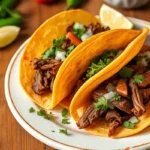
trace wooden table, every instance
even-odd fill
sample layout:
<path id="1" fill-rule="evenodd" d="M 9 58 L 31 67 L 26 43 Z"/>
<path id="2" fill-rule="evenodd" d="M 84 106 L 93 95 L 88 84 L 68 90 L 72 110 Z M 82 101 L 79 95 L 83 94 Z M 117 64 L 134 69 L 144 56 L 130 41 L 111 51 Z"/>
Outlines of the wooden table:
<path id="1" fill-rule="evenodd" d="M 21 32 L 18 38 L 14 43 L 7 47 L 1 50 L 0 51 L 0 150 L 53 150 L 53 148 L 51 148 L 42 143 L 34 138 L 23 129 L 16 121 L 12 115 L 7 105 L 4 93 L 4 79 L 6 70 L 9 62 L 13 55 L 22 43 L 37 29 L 39 25 L 45 21 L 48 18 L 64 10 L 65 5 L 65 1 L 61 0 L 55 4 L 49 5 L 40 5 L 35 2 L 35 0 L 21 0 L 16 9 L 21 12 L 24 18 L 24 23 L 23 21 Z M 128 16 L 139 18 L 145 20 L 150 21 L 150 4 L 142 8 L 134 10 L 123 10 L 118 8 L 117 10 L 118 10 L 125 15 Z M 89 11 L 95 15 L 99 13 L 99 10 L 100 6 L 104 3 L 100 0 L 87 0 L 85 4 L 80 7 L 88 11 Z"/>

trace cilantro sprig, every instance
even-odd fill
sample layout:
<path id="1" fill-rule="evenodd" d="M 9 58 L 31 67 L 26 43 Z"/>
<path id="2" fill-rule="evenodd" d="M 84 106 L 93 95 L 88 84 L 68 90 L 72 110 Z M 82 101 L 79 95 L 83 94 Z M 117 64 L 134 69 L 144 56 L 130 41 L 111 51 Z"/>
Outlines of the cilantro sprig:
<path id="1" fill-rule="evenodd" d="M 111 62 L 117 54 L 117 51 L 113 50 L 107 50 L 109 51 L 104 51 L 102 55 L 98 57 L 96 57 L 93 59 L 91 64 L 90 64 L 86 73 L 86 77 L 89 78 L 90 78 L 94 75 L 98 73 L 98 72 L 104 68 L 109 64 L 111 63 Z"/>
<path id="2" fill-rule="evenodd" d="M 61 133 L 67 135 L 68 135 L 67 129 L 59 129 L 59 133 Z"/>
<path id="3" fill-rule="evenodd" d="M 133 83 L 138 84 L 140 84 L 144 82 L 145 80 L 144 76 L 142 75 L 134 75 L 133 79 Z"/>
<path id="4" fill-rule="evenodd" d="M 67 118 L 63 118 L 62 120 L 62 124 L 70 124 L 69 119 Z"/>
<path id="5" fill-rule="evenodd" d="M 53 40 L 53 46 L 48 49 L 42 54 L 41 58 L 44 59 L 50 58 L 55 56 L 56 51 L 64 51 L 60 46 L 62 45 L 65 39 L 65 36 L 63 36 L 59 38 Z"/>
<path id="6" fill-rule="evenodd" d="M 32 106 L 29 110 L 30 114 L 31 113 L 35 112 L 35 110 Z"/>
<path id="7" fill-rule="evenodd" d="M 107 99 L 104 97 L 100 97 L 97 102 L 94 103 L 94 106 L 96 110 L 107 110 L 109 106 L 108 103 Z"/>
<path id="8" fill-rule="evenodd" d="M 121 100 L 121 96 L 119 94 L 115 92 L 113 98 L 112 96 L 112 100 Z"/>
<path id="9" fill-rule="evenodd" d="M 39 109 L 41 110 L 37 111 L 37 115 L 40 116 L 41 116 L 45 119 L 51 120 L 52 118 L 53 120 L 54 114 L 52 112 L 48 113 L 43 109 Z"/>
<path id="10" fill-rule="evenodd" d="M 68 113 L 68 109 L 64 108 L 61 113 L 62 115 L 62 117 L 66 117 Z"/>

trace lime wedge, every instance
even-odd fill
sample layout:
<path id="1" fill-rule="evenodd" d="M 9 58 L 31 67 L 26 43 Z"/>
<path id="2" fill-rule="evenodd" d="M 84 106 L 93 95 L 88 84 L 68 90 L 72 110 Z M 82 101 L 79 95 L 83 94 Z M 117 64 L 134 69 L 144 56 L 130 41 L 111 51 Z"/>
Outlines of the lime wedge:
<path id="1" fill-rule="evenodd" d="M 100 14 L 99 14 L 101 22 L 103 25 L 111 27 L 109 28 L 111 29 L 132 29 L 134 26 L 126 17 L 119 12 L 104 4 L 103 4 L 101 8 L 100 9 Z"/>
<path id="2" fill-rule="evenodd" d="M 20 28 L 15 26 L 4 26 L 6 27 L 1 27 L 0 30 L 0 48 L 4 47 L 8 45 L 14 41 L 18 35 L 20 30 Z"/>

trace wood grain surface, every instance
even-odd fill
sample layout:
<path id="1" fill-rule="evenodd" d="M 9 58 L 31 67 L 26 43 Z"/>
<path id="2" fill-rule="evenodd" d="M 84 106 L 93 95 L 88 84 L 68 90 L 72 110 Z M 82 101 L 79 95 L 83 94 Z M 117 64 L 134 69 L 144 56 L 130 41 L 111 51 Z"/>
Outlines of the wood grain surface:
<path id="1" fill-rule="evenodd" d="M 6 70 L 9 62 L 13 55 L 19 47 L 38 27 L 41 24 L 48 18 L 64 10 L 65 4 L 65 0 L 61 0 L 58 2 L 54 4 L 50 5 L 40 5 L 35 2 L 35 0 L 21 0 L 18 4 L 16 8 L 19 12 L 20 11 L 24 18 L 24 21 L 22 25 L 20 34 L 16 41 L 9 46 L 5 48 L 0 50 L 0 150 L 52 150 L 54 149 L 42 143 L 34 138 L 23 129 L 16 121 L 12 115 L 7 105 L 4 93 L 4 79 Z M 150 4 L 148 5 L 143 7 L 139 9 L 131 10 L 125 10 L 117 8 L 116 9 L 120 11 L 122 13 L 127 16 L 133 17 L 145 20 L 150 21 Z M 81 8 L 86 10 L 94 14 L 95 15 L 99 13 L 99 10 L 100 6 L 104 3 L 100 0 L 85 0 L 85 3 L 81 5 Z"/>

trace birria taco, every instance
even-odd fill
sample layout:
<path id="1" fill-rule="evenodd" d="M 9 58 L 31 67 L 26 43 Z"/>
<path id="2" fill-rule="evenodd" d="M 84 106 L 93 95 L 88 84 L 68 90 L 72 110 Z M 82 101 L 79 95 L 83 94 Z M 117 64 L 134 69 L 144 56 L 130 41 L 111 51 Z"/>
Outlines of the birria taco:
<path id="1" fill-rule="evenodd" d="M 101 71 L 95 76 L 87 81 L 77 92 L 71 102 L 70 109 L 71 115 L 77 123 L 77 125 L 80 129 L 84 129 L 93 134 L 101 136 L 109 136 L 117 138 L 128 136 L 135 134 L 141 131 L 150 125 L 150 118 L 149 120 L 150 112 L 150 100 L 149 102 L 150 94 L 150 66 L 149 68 L 150 60 L 150 51 L 140 51 L 143 44 L 148 33 L 148 29 L 143 29 L 140 35 L 136 38 L 129 44 L 124 52 L 105 68 Z M 111 43 L 111 48 L 115 49 L 114 43 Z"/>
<path id="2" fill-rule="evenodd" d="M 55 81 L 57 78 L 57 72 L 64 61 L 65 62 L 69 62 L 68 55 L 78 47 L 79 47 L 78 51 L 84 46 L 90 44 L 95 38 L 91 37 L 93 35 L 110 29 L 109 28 L 102 26 L 97 18 L 91 14 L 85 11 L 81 10 L 71 10 L 69 11 L 65 11 L 61 13 L 56 15 L 49 19 L 42 25 L 36 31 L 32 36 L 24 51 L 21 61 L 20 68 L 20 80 L 23 87 L 26 92 L 32 99 L 35 103 L 46 109 L 50 109 L 57 105 L 57 104 L 54 100 L 55 95 L 53 93 Z M 81 46 L 79 44 L 86 40 L 88 41 Z M 66 81 L 62 80 L 59 84 L 59 86 Z M 56 87 L 56 94 L 60 94 Z M 72 54 L 75 55 L 76 51 Z M 90 36 L 91 38 L 88 40 Z"/>

